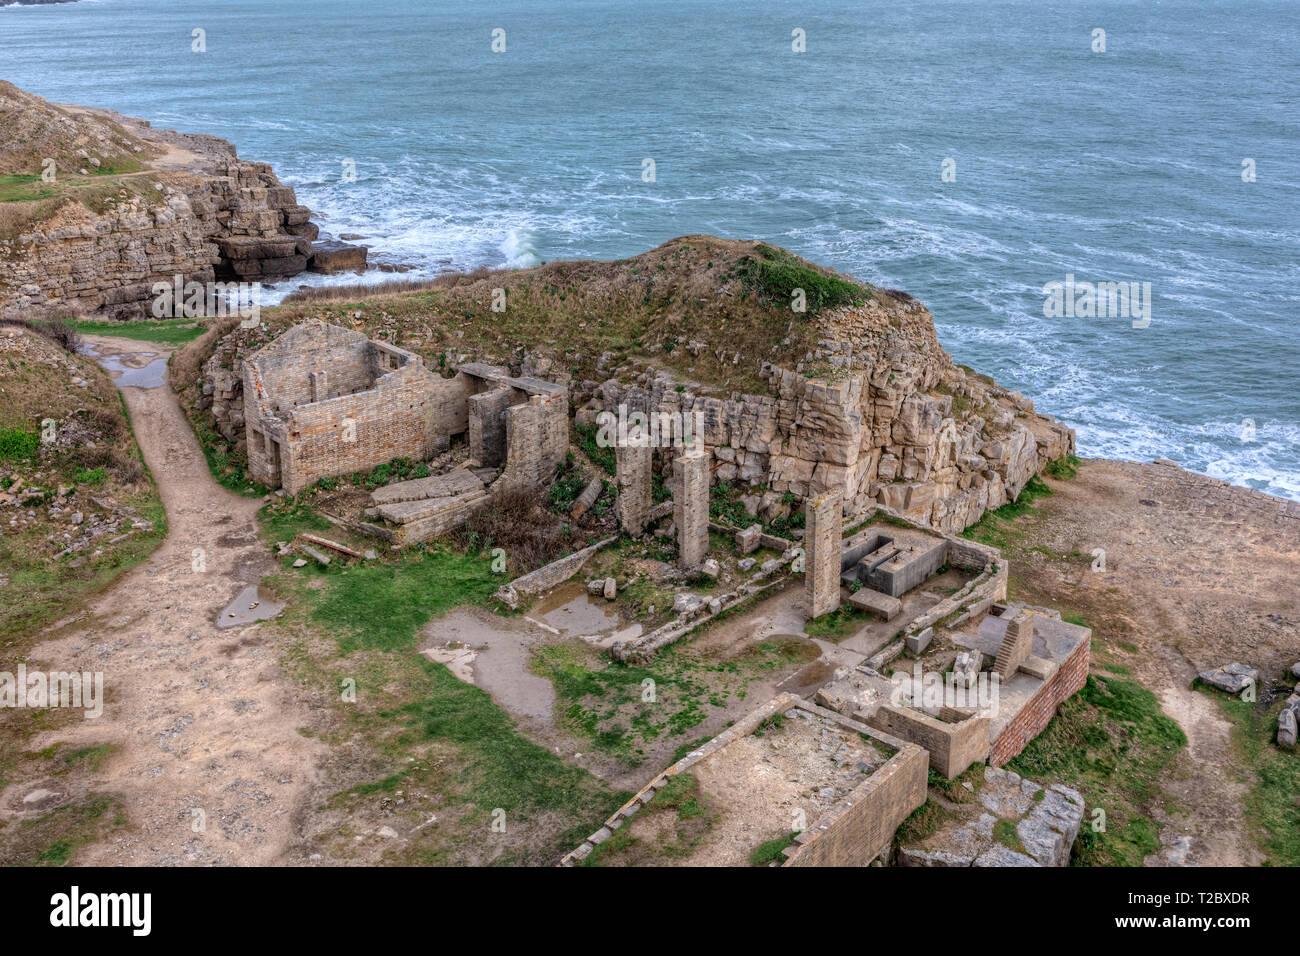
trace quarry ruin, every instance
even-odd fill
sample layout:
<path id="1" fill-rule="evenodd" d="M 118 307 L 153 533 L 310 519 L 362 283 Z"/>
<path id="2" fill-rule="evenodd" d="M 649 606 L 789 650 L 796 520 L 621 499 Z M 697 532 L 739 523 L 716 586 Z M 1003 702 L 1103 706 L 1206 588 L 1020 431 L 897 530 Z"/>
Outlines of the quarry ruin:
<path id="1" fill-rule="evenodd" d="M 789 538 L 771 535 L 761 521 L 741 528 L 711 514 L 711 487 L 736 458 L 734 445 L 715 445 L 719 416 L 708 416 L 697 440 L 676 448 L 657 449 L 637 427 L 613 449 L 616 527 L 624 540 L 652 536 L 672 542 L 678 579 L 717 579 L 725 563 L 730 589 L 702 595 L 681 590 L 666 622 L 610 644 L 614 660 L 647 662 L 669 645 L 688 640 L 712 619 L 740 610 L 760 596 L 789 594 L 804 621 L 851 613 L 857 633 L 827 651 L 830 666 L 821 678 L 780 694 L 705 746 L 667 769 L 567 858 L 577 863 L 687 768 L 707 785 L 709 768 L 753 748 L 753 731 L 774 718 L 816 730 L 803 744 L 822 754 L 827 736 L 846 732 L 870 744 L 831 793 L 781 854 L 782 865 L 866 865 L 889 849 L 897 825 L 926 800 L 926 769 L 952 780 L 979 763 L 1000 768 L 1042 731 L 1063 701 L 1082 687 L 1088 671 L 1090 630 L 1064 622 L 1056 611 L 1007 601 L 1008 564 L 995 549 L 971 542 L 884 503 L 898 500 L 885 492 L 865 506 L 837 482 L 857 483 L 851 470 L 817 470 L 828 484 L 803 498 L 803 528 Z M 429 463 L 427 476 L 383 484 L 369 492 L 370 507 L 351 526 L 399 548 L 447 535 L 508 488 L 546 489 L 570 456 L 570 385 L 472 360 L 434 370 L 415 352 L 349 329 L 312 319 L 292 327 L 239 362 L 242 422 L 252 478 L 292 496 L 324 480 L 368 470 L 400 457 Z M 527 573 L 497 590 L 500 603 L 517 609 L 561 587 L 621 538 L 614 535 Z M 587 590 L 609 599 L 620 590 L 614 579 L 596 579 Z M 575 515 L 601 496 L 601 482 L 593 480 Z M 655 474 L 663 475 L 670 500 L 654 502 Z M 790 808 L 779 801 L 764 813 L 775 819 Z M 946 597 L 930 583 L 945 580 Z M 630 397 L 611 388 L 611 401 Z M 941 442 L 934 455 L 952 454 Z"/>

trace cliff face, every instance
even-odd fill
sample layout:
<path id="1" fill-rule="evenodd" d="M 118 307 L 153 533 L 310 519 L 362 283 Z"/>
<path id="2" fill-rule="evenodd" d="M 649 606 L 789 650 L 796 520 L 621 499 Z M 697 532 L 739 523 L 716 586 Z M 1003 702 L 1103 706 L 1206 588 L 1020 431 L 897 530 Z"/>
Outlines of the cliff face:
<path id="1" fill-rule="evenodd" d="M 510 366 L 513 374 L 542 376 L 568 385 L 577 424 L 593 425 L 601 411 L 700 415 L 716 481 L 732 483 L 750 512 L 767 519 L 788 515 L 801 499 L 831 488 L 842 490 L 849 513 L 880 503 L 932 527 L 955 533 L 1016 496 L 1043 466 L 1075 451 L 1073 430 L 1035 412 L 1031 401 L 955 364 L 939 344 L 929 311 L 906 295 L 875 290 L 858 303 L 827 309 L 795 322 L 774 303 L 769 315 L 772 334 L 760 340 L 752 324 L 741 337 L 736 279 L 752 245 L 689 236 L 701 262 L 676 258 L 686 239 L 618 263 L 568 263 L 488 277 L 419 296 L 389 296 L 346 311 L 309 303 L 276 309 L 265 330 L 237 329 L 218 339 L 212 353 L 194 357 L 202 366 L 198 407 L 211 413 L 215 428 L 236 447 L 244 441 L 241 360 L 283 328 L 313 314 L 424 354 L 428 367 L 450 370 L 469 360 Z M 702 274 L 722 283 L 704 314 L 679 321 L 669 330 L 644 332 L 640 344 L 620 352 L 615 343 L 624 337 L 613 317 L 603 329 L 598 316 L 615 316 L 645 300 L 644 284 L 610 296 L 622 277 L 649 274 L 665 286 L 664 301 L 681 305 L 680 282 L 705 300 Z M 760 387 L 734 393 L 719 383 L 722 374 L 750 367 Z M 468 312 L 489 302 L 494 287 L 506 287 L 513 306 L 486 319 Z M 673 449 L 656 452 L 656 470 L 670 476 Z M 536 287 L 549 292 L 535 313 L 528 311 L 529 296 Z M 651 329 L 656 318 L 636 316 L 637 329 Z M 730 308 L 730 325 L 718 314 Z"/>
<path id="2" fill-rule="evenodd" d="M 125 319 L 150 317 L 155 282 L 192 281 L 254 281 L 293 275 L 307 268 L 317 230 L 290 188 L 282 185 L 268 165 L 238 159 L 233 145 L 213 137 L 152 129 L 147 122 L 104 111 L 51 104 L 0 82 L 0 171 L 6 190 L 0 202 L 0 318 L 81 315 Z M 40 177 L 48 167 L 54 172 L 52 181 Z"/>
<path id="3" fill-rule="evenodd" d="M 819 318 L 819 346 L 799 370 L 764 362 L 761 373 L 769 392 L 720 398 L 682 384 L 678 378 L 649 368 L 629 379 L 579 384 L 579 422 L 592 422 L 600 410 L 616 410 L 620 404 L 645 412 L 701 413 L 705 440 L 715 457 L 715 478 L 753 489 L 743 500 L 752 513 L 771 519 L 789 512 L 788 492 L 801 499 L 835 488 L 843 493 L 847 514 L 883 504 L 918 522 L 956 533 L 992 509 L 1011 502 L 1042 467 L 1075 451 L 1075 432 L 1053 419 L 1036 413 L 1031 401 L 953 363 L 937 341 L 930 312 L 907 298 L 824 313 Z M 808 365 L 827 369 L 810 378 Z"/>

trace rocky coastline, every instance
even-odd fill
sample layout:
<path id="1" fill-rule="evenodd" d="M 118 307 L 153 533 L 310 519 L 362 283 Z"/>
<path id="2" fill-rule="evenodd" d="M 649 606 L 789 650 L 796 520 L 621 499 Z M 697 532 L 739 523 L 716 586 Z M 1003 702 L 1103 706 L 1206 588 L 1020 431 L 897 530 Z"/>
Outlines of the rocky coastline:
<path id="1" fill-rule="evenodd" d="M 155 282 L 261 282 L 285 279 L 308 270 L 330 272 L 365 268 L 366 247 L 318 241 L 319 229 L 290 186 L 284 186 L 268 164 L 241 159 L 232 144 L 217 137 L 156 129 L 147 121 L 105 110 L 51 103 L 0 82 L 0 128 L 9 147 L 0 151 L 0 179 L 16 192 L 0 205 L 0 318 L 79 316 L 125 320 L 154 317 Z"/>

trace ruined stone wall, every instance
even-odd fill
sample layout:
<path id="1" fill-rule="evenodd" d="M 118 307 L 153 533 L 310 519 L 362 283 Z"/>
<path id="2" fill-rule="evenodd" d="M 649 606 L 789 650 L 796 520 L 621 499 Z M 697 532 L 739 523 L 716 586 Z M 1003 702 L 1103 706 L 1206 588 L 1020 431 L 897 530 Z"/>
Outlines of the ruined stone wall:
<path id="1" fill-rule="evenodd" d="M 249 469 L 253 479 L 294 493 L 325 477 L 367 470 L 400 456 L 427 459 L 446 438 L 434 432 L 436 397 L 454 388 L 429 371 L 415 354 L 370 342 L 360 333 L 315 321 L 295 326 L 242 364 L 245 407 Z M 312 378 L 318 380 L 317 395 L 335 393 L 340 382 L 349 392 L 313 401 Z"/>
<path id="2" fill-rule="evenodd" d="M 717 460 L 716 479 L 763 487 L 761 509 L 774 509 L 787 491 L 802 500 L 828 490 L 841 490 L 846 514 L 857 514 L 878 503 L 928 527 L 955 533 L 978 520 L 984 512 L 1012 501 L 1041 467 L 1074 451 L 1074 432 L 1052 419 L 1035 413 L 1032 402 L 954 364 L 938 343 L 930 314 L 915 302 L 895 310 L 875 306 L 831 312 L 820 318 L 819 369 L 761 366 L 768 393 L 723 395 L 651 369 L 628 381 L 582 382 L 574 398 L 586 416 L 621 405 L 655 414 L 700 415 L 704 440 Z"/>
<path id="3" fill-rule="evenodd" d="M 1084 639 L 992 743 L 988 762 L 995 767 L 1001 767 L 1017 755 L 1034 739 L 1045 730 L 1061 704 L 1085 685 L 1088 674 L 1090 658 L 1090 639 Z"/>
<path id="4" fill-rule="evenodd" d="M 296 408 L 288 414 L 285 423 L 289 435 L 281 485 L 292 494 L 325 477 L 365 471 L 400 456 L 424 460 L 432 455 L 435 447 L 430 426 L 429 398 L 430 374 L 421 365 L 389 373 L 378 380 L 374 389 Z M 355 423 L 355 441 L 344 441 L 345 419 Z"/>
<path id="5" fill-rule="evenodd" d="M 897 741 L 899 751 L 873 773 L 848 796 L 833 806 L 830 811 L 796 838 L 796 849 L 788 857 L 785 866 L 831 866 L 846 867 L 865 866 L 888 848 L 899 825 L 927 799 L 928 763 L 925 751 L 913 744 Z M 816 707 L 817 712 L 844 720 L 840 715 Z"/>
<path id="6" fill-rule="evenodd" d="M 930 716 L 919 710 L 884 704 L 866 721 L 869 725 L 899 738 L 916 744 L 929 753 L 930 767 L 950 780 L 965 771 L 972 763 L 985 759 L 990 751 L 990 718 L 973 716 L 955 723 L 946 722 Z"/>
<path id="7" fill-rule="evenodd" d="M 502 478 L 504 484 L 528 487 L 540 487 L 549 482 L 565 459 L 568 449 L 568 425 L 567 400 L 561 395 L 548 398 L 539 395 L 505 409 L 505 467 Z"/>

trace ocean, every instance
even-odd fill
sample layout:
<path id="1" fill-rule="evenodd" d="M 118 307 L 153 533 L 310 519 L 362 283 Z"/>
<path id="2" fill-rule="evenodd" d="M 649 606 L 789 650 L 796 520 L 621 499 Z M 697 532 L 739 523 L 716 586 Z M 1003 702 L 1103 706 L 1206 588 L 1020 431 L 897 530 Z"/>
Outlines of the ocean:
<path id="1" fill-rule="evenodd" d="M 689 232 L 765 240 L 869 282 L 910 292 L 932 309 L 941 341 L 955 359 L 1021 391 L 1077 429 L 1081 455 L 1147 460 L 1161 455 L 1199 472 L 1300 500 L 1300 14 L 1293 0 L 1053 0 L 910 0 L 906 3 L 665 0 L 511 0 L 490 4 L 468 0 L 87 0 L 61 5 L 0 8 L 0 77 L 53 101 L 108 107 L 172 128 L 213 134 L 236 142 L 241 156 L 271 163 L 331 236 L 363 235 L 375 261 L 412 267 L 411 278 L 478 266 L 629 256 Z M 1143 317 L 1045 308 L 1051 283 L 1134 283 L 1150 292 Z"/>

